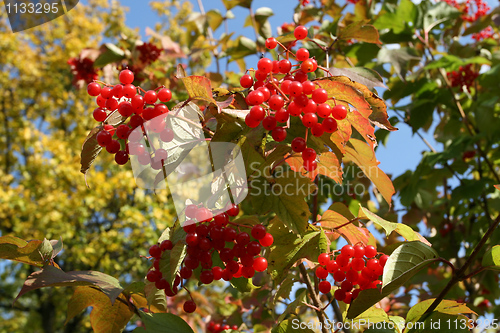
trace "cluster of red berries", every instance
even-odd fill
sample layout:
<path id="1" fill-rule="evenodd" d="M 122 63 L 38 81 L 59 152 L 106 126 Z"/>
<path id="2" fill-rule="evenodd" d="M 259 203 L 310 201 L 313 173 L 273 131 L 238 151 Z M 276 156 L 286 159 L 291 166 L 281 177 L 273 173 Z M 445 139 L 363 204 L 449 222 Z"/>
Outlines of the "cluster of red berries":
<path id="1" fill-rule="evenodd" d="M 158 47 L 155 45 L 151 43 L 143 43 L 142 45 L 136 46 L 136 48 L 139 52 L 139 60 L 144 63 L 146 64 L 150 64 L 156 61 L 160 56 L 163 49 Z"/>
<path id="2" fill-rule="evenodd" d="M 488 27 L 482 30 L 478 33 L 474 33 L 471 38 L 477 41 L 478 41 L 486 39 L 491 38 L 493 37 L 494 31 L 492 27 L 490 26 L 488 26 Z"/>
<path id="3" fill-rule="evenodd" d="M 214 333 L 220 333 L 226 330 L 230 330 L 228 329 L 234 330 L 238 330 L 238 326 L 236 325 L 231 326 L 227 324 L 219 323 L 212 321 L 210 321 L 207 325 L 207 332 Z"/>
<path id="4" fill-rule="evenodd" d="M 94 66 L 94 61 L 88 58 L 75 57 L 68 60 L 67 62 L 70 66 L 73 76 L 73 85 L 78 81 L 82 80 L 86 83 L 89 83 L 98 78 L 97 70 Z"/>
<path id="5" fill-rule="evenodd" d="M 326 102 L 330 99 L 327 91 L 308 79 L 308 74 L 317 70 L 318 65 L 315 59 L 309 56 L 309 51 L 305 48 L 298 49 L 294 57 L 299 63 L 294 65 L 288 58 L 289 50 L 273 37 L 267 39 L 265 44 L 268 49 L 274 49 L 279 45 L 284 48 L 287 55 L 287 59 L 273 61 L 268 58 L 263 58 L 258 61 L 257 68 L 254 73 L 254 78 L 248 74 L 243 75 L 240 79 L 241 86 L 252 90 L 247 94 L 246 101 L 251 108 L 245 119 L 247 126 L 254 128 L 261 124 L 266 130 L 271 132 L 272 138 L 278 142 L 285 141 L 287 134 L 287 127 L 277 123 L 285 123 L 289 126 L 291 116 L 299 117 L 307 129 L 305 137 L 310 129 L 312 136 L 320 137 L 325 133 L 334 133 L 337 129 L 337 121 L 346 118 L 348 110 L 341 104 L 333 106 Z M 303 165 L 308 172 L 317 169 L 316 153 L 312 148 L 306 148 L 306 138 L 296 137 L 292 143 L 293 152 L 302 153 Z M 304 26 L 297 26 L 294 31 L 294 35 L 297 40 L 302 40 L 307 37 L 308 31 Z"/>
<path id="6" fill-rule="evenodd" d="M 465 85 L 468 89 L 472 85 L 474 81 L 480 74 L 472 69 L 472 64 L 468 64 L 464 66 L 460 66 L 458 71 L 447 72 L 447 76 L 451 83 L 452 87 L 462 87 Z"/>
<path id="7" fill-rule="evenodd" d="M 463 20 L 469 22 L 473 22 L 486 15 L 490 9 L 486 1 L 480 0 L 467 0 L 464 2 L 459 2 L 456 0 L 444 0 L 445 2 L 461 11 Z"/>
<path id="8" fill-rule="evenodd" d="M 132 71 L 125 69 L 120 72 L 119 77 L 121 84 L 113 85 L 105 85 L 102 87 L 98 82 L 92 82 L 88 84 L 87 91 L 90 96 L 97 97 L 96 102 L 98 106 L 93 112 L 93 116 L 96 121 L 104 123 L 103 129 L 97 133 L 96 140 L 101 147 L 105 147 L 110 154 L 115 154 L 115 160 L 117 164 L 122 165 L 127 163 L 131 154 L 148 157 L 148 165 L 151 161 L 150 156 L 145 150 L 145 147 L 137 143 L 131 145 L 126 142 L 132 130 L 141 125 L 146 121 L 167 113 L 169 110 L 165 103 L 171 100 L 172 94 L 170 90 L 162 87 L 153 90 L 145 91 L 140 88 L 133 85 L 134 75 Z M 122 124 L 116 127 L 105 123 L 113 112 L 117 112 L 125 119 L 130 118 L 126 124 Z M 165 127 L 163 122 L 163 128 L 158 128 L 158 133 L 163 134 L 162 138 L 173 140 L 173 131 Z M 166 133 L 159 133 L 162 131 Z"/>
<path id="9" fill-rule="evenodd" d="M 232 226 L 243 227 L 229 221 L 229 217 L 233 217 L 239 215 L 239 208 L 236 204 L 228 207 L 227 212 L 214 215 L 209 209 L 192 204 L 186 207 L 185 214 L 188 219 L 184 224 L 183 228 L 186 233 L 187 254 L 181 266 L 179 274 L 171 288 L 162 276 L 160 269 L 160 259 L 163 252 L 173 249 L 172 241 L 164 240 L 160 245 L 156 244 L 149 249 L 149 254 L 154 258 L 153 269 L 148 272 L 147 277 L 148 281 L 153 282 L 158 289 L 165 289 L 166 296 L 174 296 L 177 292 L 177 286 L 181 283 L 181 278 L 186 280 L 192 277 L 194 270 L 201 266 L 199 281 L 204 284 L 209 284 L 216 280 L 222 280 L 228 281 L 238 277 L 252 278 L 256 272 L 262 272 L 267 269 L 268 264 L 266 259 L 260 255 L 262 247 L 268 247 L 272 245 L 274 240 L 271 234 L 267 232 L 265 226 L 258 224 L 252 227 L 250 233 L 238 231 Z M 212 256 L 216 251 L 225 267 L 213 266 Z"/>
<path id="10" fill-rule="evenodd" d="M 341 249 L 339 254 L 332 260 L 329 253 L 321 253 L 318 258 L 319 265 L 316 269 L 315 274 L 321 281 L 318 286 L 319 291 L 324 294 L 329 293 L 332 287 L 330 283 L 326 279 L 329 273 L 333 276 L 335 283 L 339 288 L 335 290 L 334 295 L 336 300 L 349 304 L 357 297 L 360 291 L 375 288 L 382 283 L 379 278 L 383 273 L 383 269 L 389 256 L 383 254 L 377 259 L 378 254 L 376 248 L 372 246 L 365 246 L 361 244 L 353 246 L 347 244 Z"/>

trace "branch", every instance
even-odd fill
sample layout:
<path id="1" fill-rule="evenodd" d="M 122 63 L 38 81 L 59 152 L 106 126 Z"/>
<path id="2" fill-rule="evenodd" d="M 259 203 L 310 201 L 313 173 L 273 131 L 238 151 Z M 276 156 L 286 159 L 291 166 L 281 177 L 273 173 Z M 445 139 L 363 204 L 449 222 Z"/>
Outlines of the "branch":
<path id="1" fill-rule="evenodd" d="M 316 308 L 315 310 L 318 318 L 321 323 L 322 331 L 324 333 L 328 333 L 327 327 L 327 323 L 326 318 L 324 313 L 321 309 L 321 302 L 319 298 L 319 297 L 314 290 L 314 288 L 311 281 L 303 262 L 302 261 L 299 265 L 299 269 L 306 285 L 314 306 Z"/>

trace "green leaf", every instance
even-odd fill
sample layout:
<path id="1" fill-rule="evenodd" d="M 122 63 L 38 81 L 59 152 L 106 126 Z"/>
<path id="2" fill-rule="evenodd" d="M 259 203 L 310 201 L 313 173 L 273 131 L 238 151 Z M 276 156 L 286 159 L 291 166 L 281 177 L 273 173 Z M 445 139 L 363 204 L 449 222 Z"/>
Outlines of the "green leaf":
<path id="1" fill-rule="evenodd" d="M 409 226 L 402 223 L 398 223 L 390 222 L 378 216 L 360 205 L 358 217 L 364 219 L 368 219 L 383 228 L 385 232 L 387 238 L 394 231 L 403 237 L 406 241 L 419 241 L 431 246 L 431 243 L 427 241 L 424 237 L 415 231 Z"/>
<path id="2" fill-rule="evenodd" d="M 467 314 L 477 314 L 469 308 L 468 308 L 466 304 L 450 300 L 442 300 L 434 311 L 450 315 Z M 406 323 L 415 322 L 424 314 L 431 305 L 435 299 L 428 299 L 420 302 L 411 307 L 407 314 L 406 319 Z"/>
<path id="3" fill-rule="evenodd" d="M 44 261 L 39 252 L 38 249 L 42 242 L 43 241 L 37 240 L 32 240 L 28 242 L 19 238 L 12 236 L 6 235 L 8 236 L 0 236 L 0 259 L 6 259 L 41 267 L 43 265 Z"/>
<path id="4" fill-rule="evenodd" d="M 231 285 L 239 291 L 243 293 L 251 292 L 252 291 L 259 288 L 260 287 L 257 287 L 253 284 L 252 279 L 244 278 L 245 277 L 241 277 L 239 278 L 234 278 L 230 280 Z"/>
<path id="5" fill-rule="evenodd" d="M 395 289 L 402 285 L 419 271 L 420 269 L 429 264 L 436 261 L 439 256 L 435 250 L 429 246 L 419 241 L 411 241 L 403 244 L 396 249 L 389 257 L 384 268 L 382 289 Z"/>
<path id="6" fill-rule="evenodd" d="M 482 262 L 482 266 L 486 267 L 487 269 L 494 270 L 500 270 L 500 245 L 496 245 L 491 248 L 491 249 L 487 251 L 483 257 Z"/>
<path id="7" fill-rule="evenodd" d="M 271 332 L 274 333 L 314 333 L 314 331 L 313 330 L 308 328 L 306 323 L 301 321 L 297 318 L 293 319 L 290 319 L 283 321 L 277 326 L 273 328 Z M 309 325 L 313 325 L 313 324 L 312 320 L 309 324 Z M 303 326 L 300 325 L 302 324 Z"/>
<path id="8" fill-rule="evenodd" d="M 44 261 L 45 262 L 46 262 L 52 259 L 53 249 L 52 245 L 45 237 L 38 249 L 39 252 Z"/>
<path id="9" fill-rule="evenodd" d="M 424 322 L 419 322 L 410 324 L 406 323 L 407 328 L 404 332 L 411 333 L 425 333 L 429 332 L 452 333 L 467 333 L 471 331 L 466 324 L 469 319 L 462 315 L 452 315 L 444 313 L 438 312 L 432 312 L 425 320 Z"/>
<path id="10" fill-rule="evenodd" d="M 445 2 L 438 2 L 428 9 L 426 11 L 424 15 L 423 26 L 424 24 L 424 30 L 429 31 L 439 22 L 445 22 L 445 21 L 457 18 L 461 15 L 460 11 L 454 7 L 450 5 Z"/>
<path id="11" fill-rule="evenodd" d="M 113 304 L 115 300 L 122 291 L 123 289 L 116 278 L 100 272 L 94 271 L 80 271 L 66 272 L 52 266 L 46 266 L 41 270 L 33 273 L 29 275 L 14 302 L 21 296 L 30 291 L 44 287 L 65 286 L 87 286 L 91 285 L 99 287 L 103 293 L 107 295 Z"/>
<path id="12" fill-rule="evenodd" d="M 329 71 L 333 76 L 344 76 L 350 78 L 351 80 L 364 85 L 371 90 L 375 87 L 382 87 L 388 89 L 388 88 L 383 82 L 383 80 L 379 73 L 371 69 L 362 67 L 354 67 L 350 68 L 330 68 Z"/>
<path id="13" fill-rule="evenodd" d="M 167 313 L 147 313 L 140 311 L 140 317 L 145 327 L 138 327 L 132 332 L 137 333 L 166 333 L 164 332 L 173 333 L 194 333 L 193 329 L 181 318 L 173 314 Z"/>
<path id="14" fill-rule="evenodd" d="M 268 232 L 272 234 L 274 238 L 274 242 L 271 249 L 268 259 L 268 272 L 276 283 L 281 283 L 287 274 L 289 269 L 299 260 L 305 258 L 315 262 L 320 254 L 328 251 L 327 239 L 323 231 L 310 231 L 306 233 L 301 237 L 296 234 L 289 231 L 280 219 L 274 218 L 271 222 Z"/>
<path id="15" fill-rule="evenodd" d="M 417 19 L 418 11 L 416 5 L 410 0 L 402 0 L 398 5 L 395 12 L 391 12 L 387 11 L 378 17 L 373 25 L 378 29 L 391 29 L 394 34 L 399 34 L 412 29 L 409 23 L 411 22 L 414 26 Z"/>
<path id="16" fill-rule="evenodd" d="M 290 299 L 290 294 L 293 286 L 296 282 L 300 282 L 301 280 L 299 277 L 293 274 L 288 274 L 279 287 L 274 295 L 273 300 L 273 305 L 276 305 L 279 300 L 283 298 L 284 299 Z"/>
<path id="17" fill-rule="evenodd" d="M 171 251 L 164 251 L 160 259 L 160 270 L 162 273 L 164 279 L 172 285 L 183 261 L 187 253 L 186 249 L 186 245 L 182 242 L 177 242 L 174 246 Z"/>
<path id="18" fill-rule="evenodd" d="M 90 320 L 94 333 L 117 333 L 122 332 L 125 327 L 134 314 L 127 305 L 120 301 L 116 302 L 113 304 L 110 302 L 108 297 L 98 290 L 90 287 L 76 287 L 73 295 L 68 304 L 66 324 L 73 318 L 89 307 L 93 307 L 90 313 Z"/>
<path id="19" fill-rule="evenodd" d="M 365 311 L 357 317 L 352 321 L 353 324 L 356 323 L 361 326 L 362 325 L 366 323 L 370 323 L 372 324 L 380 322 L 384 322 L 386 323 L 390 322 L 389 317 L 386 312 L 382 309 L 380 308 L 372 307 Z"/>
<path id="20" fill-rule="evenodd" d="M 294 300 L 288 304 L 286 308 L 283 313 L 279 316 L 277 321 L 279 322 L 284 319 L 287 315 L 292 313 L 296 314 L 297 307 L 301 306 L 304 304 L 301 302 L 305 302 L 307 299 L 307 289 L 304 288 L 297 290 Z"/>
<path id="21" fill-rule="evenodd" d="M 377 58 L 379 64 L 390 63 L 393 67 L 400 79 L 404 81 L 409 62 L 412 61 L 418 61 L 421 59 L 416 54 L 415 50 L 411 48 L 404 47 L 397 49 L 389 49 L 385 47 L 382 47 L 379 52 Z"/>
<path id="22" fill-rule="evenodd" d="M 381 41 L 379 39 L 379 35 L 377 29 L 372 25 L 366 24 L 367 21 L 363 20 L 361 21 L 353 22 L 340 31 L 338 35 L 338 39 L 344 40 L 355 39 L 361 42 L 364 42 L 377 44 L 381 44 Z"/>
<path id="23" fill-rule="evenodd" d="M 144 292 L 147 300 L 148 309 L 157 309 L 163 312 L 167 312 L 167 302 L 165 292 L 164 290 L 155 288 L 155 283 L 147 282 L 144 288 Z"/>
<path id="24" fill-rule="evenodd" d="M 97 58 L 94 63 L 94 67 L 104 67 L 105 65 L 119 61 L 125 58 L 125 52 L 121 49 L 115 45 L 111 43 L 107 43 L 102 46 L 101 47 L 102 52 L 101 53 Z"/>
<path id="25" fill-rule="evenodd" d="M 250 8 L 252 3 L 252 0 L 222 0 L 223 3 L 227 10 L 229 10 L 237 6 L 240 6 L 246 8 Z"/>
<path id="26" fill-rule="evenodd" d="M 81 156 L 81 166 L 80 173 L 86 174 L 92 164 L 102 149 L 102 148 L 97 142 L 96 136 L 98 132 L 102 129 L 102 126 L 98 126 L 92 129 L 86 138 L 82 147 Z"/>

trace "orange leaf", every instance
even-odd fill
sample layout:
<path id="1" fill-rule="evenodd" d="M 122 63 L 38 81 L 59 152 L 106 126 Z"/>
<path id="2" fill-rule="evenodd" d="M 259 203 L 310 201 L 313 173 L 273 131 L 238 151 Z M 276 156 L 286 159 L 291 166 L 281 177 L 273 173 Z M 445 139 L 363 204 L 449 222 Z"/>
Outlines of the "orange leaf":
<path id="1" fill-rule="evenodd" d="M 212 95 L 212 91 L 211 82 L 208 78 L 201 76 L 189 76 L 181 78 L 185 86 L 189 96 L 192 99 L 196 99 L 203 100 L 216 104 L 218 103 L 215 100 Z"/>
<path id="2" fill-rule="evenodd" d="M 377 143 L 375 137 L 374 131 L 374 127 L 370 123 L 368 119 L 364 117 L 357 111 L 352 111 L 347 114 L 347 119 L 352 126 L 357 130 L 370 146 L 373 150 Z"/>
<path id="3" fill-rule="evenodd" d="M 381 163 L 376 160 L 374 150 L 367 144 L 360 140 L 351 138 L 349 142 L 351 144 L 346 146 L 346 150 L 345 161 L 351 161 L 358 165 L 365 174 L 372 182 L 380 192 L 385 200 L 390 206 L 392 196 L 395 192 L 391 179 L 377 166 Z"/>
<path id="4" fill-rule="evenodd" d="M 335 203 L 324 213 L 320 221 L 322 227 L 335 229 L 335 231 L 344 237 L 349 243 L 353 245 L 359 242 L 363 243 L 365 245 L 376 245 L 376 240 L 369 230 L 363 227 L 359 227 L 349 222 L 351 219 L 351 215 L 354 218 L 347 207 L 341 203 Z"/>
<path id="5" fill-rule="evenodd" d="M 355 39 L 359 41 L 370 43 L 379 44 L 383 44 L 379 39 L 379 34 L 376 28 L 372 25 L 364 24 L 369 20 L 362 20 L 360 21 L 354 22 L 348 25 L 342 29 L 337 38 L 344 40 Z"/>

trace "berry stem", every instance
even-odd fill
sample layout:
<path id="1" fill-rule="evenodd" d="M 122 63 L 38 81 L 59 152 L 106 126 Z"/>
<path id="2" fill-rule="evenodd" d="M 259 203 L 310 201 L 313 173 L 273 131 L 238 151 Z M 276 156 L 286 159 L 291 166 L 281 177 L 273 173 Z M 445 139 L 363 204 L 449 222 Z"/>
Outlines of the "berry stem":
<path id="1" fill-rule="evenodd" d="M 230 221 L 227 223 L 238 227 L 239 229 L 239 227 L 243 227 L 252 229 L 252 226 L 245 225 L 236 223 L 231 221 Z"/>

